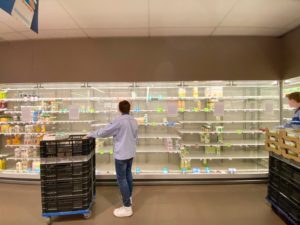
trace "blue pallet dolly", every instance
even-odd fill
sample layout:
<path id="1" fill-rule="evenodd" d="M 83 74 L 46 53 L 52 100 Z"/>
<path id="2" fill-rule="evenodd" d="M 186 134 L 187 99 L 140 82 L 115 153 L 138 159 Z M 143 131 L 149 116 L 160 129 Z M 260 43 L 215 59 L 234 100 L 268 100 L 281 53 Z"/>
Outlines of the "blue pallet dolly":
<path id="1" fill-rule="evenodd" d="M 70 211 L 62 212 L 44 213 L 43 212 L 42 216 L 47 219 L 46 220 L 47 225 L 51 225 L 52 223 L 52 218 L 55 217 L 63 216 L 74 215 L 84 215 L 82 216 L 86 219 L 89 219 L 91 217 L 92 213 L 92 208 L 95 203 L 96 195 L 95 197 L 94 195 L 93 200 L 88 209 L 84 210 Z"/>
<path id="2" fill-rule="evenodd" d="M 46 218 L 46 223 L 49 225 L 53 224 L 52 223 L 52 218 L 55 217 L 73 215 L 83 215 L 85 219 L 89 219 L 91 216 L 92 212 L 92 208 L 95 203 L 96 197 L 96 193 L 94 189 L 94 188 L 96 184 L 94 178 L 94 176 L 92 176 L 92 183 L 94 186 L 92 189 L 92 194 L 93 198 L 91 203 L 88 209 L 84 210 L 68 211 L 62 212 L 44 213 L 43 212 L 42 217 Z M 95 155 L 94 150 L 92 155 L 91 153 L 91 157 L 92 159 Z M 95 166 L 94 164 L 93 166 Z"/>
<path id="3" fill-rule="evenodd" d="M 91 216 L 92 212 L 92 208 L 95 203 L 96 199 L 96 194 L 94 191 L 94 186 L 92 189 L 92 193 L 93 197 L 92 201 L 88 209 L 84 210 L 69 211 L 63 212 L 44 213 L 43 212 L 42 216 L 47 219 L 46 220 L 47 225 L 51 225 L 52 223 L 52 218 L 55 217 L 63 216 L 74 215 L 83 215 L 85 219 L 89 219 Z M 92 179 L 92 184 L 93 182 L 95 186 L 94 180 L 95 179 Z"/>

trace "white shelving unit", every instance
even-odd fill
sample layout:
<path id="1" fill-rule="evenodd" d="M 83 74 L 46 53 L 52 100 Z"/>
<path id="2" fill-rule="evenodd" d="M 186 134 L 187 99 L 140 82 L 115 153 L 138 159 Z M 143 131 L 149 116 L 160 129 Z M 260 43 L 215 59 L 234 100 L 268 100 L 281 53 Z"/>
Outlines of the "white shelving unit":
<path id="1" fill-rule="evenodd" d="M 139 153 L 173 153 L 177 154 L 181 152 L 180 151 L 175 149 L 171 150 L 168 150 L 165 146 L 161 145 L 155 145 L 145 146 L 147 145 L 139 146 L 138 144 L 136 152 Z M 107 146 L 99 148 L 97 151 L 98 154 L 112 154 L 113 148 L 113 146 L 111 145 L 109 146 Z"/>
<path id="2" fill-rule="evenodd" d="M 204 121 L 179 121 L 179 123 L 184 124 L 233 124 L 237 123 L 242 124 L 251 123 L 249 124 L 266 123 L 278 123 L 281 121 L 277 120 L 248 120 L 238 120 L 224 121 L 226 120 L 218 121 L 208 121 L 202 120 Z"/>
<path id="3" fill-rule="evenodd" d="M 25 161 L 23 160 L 28 161 L 40 161 L 40 158 L 38 157 L 27 157 L 29 158 L 21 157 L 7 157 L 7 160 L 20 161 Z"/>
<path id="4" fill-rule="evenodd" d="M 264 134 L 264 132 L 260 130 L 236 130 L 218 131 L 209 131 L 211 132 L 200 131 L 196 129 L 182 129 L 177 131 L 181 134 L 241 134 L 239 135 L 246 134 Z"/>
<path id="5" fill-rule="evenodd" d="M 222 159 L 225 160 L 244 159 L 268 159 L 268 154 L 266 151 L 262 151 L 250 150 L 249 151 L 243 150 L 226 150 L 224 151 L 218 155 L 216 155 L 204 154 L 203 152 L 195 151 L 191 151 L 189 155 L 190 156 L 184 156 L 181 158 L 192 160 L 197 160 L 197 159 L 201 160 L 205 159 L 210 160 L 218 160 Z"/>
<path id="6" fill-rule="evenodd" d="M 0 177 L 35 177 L 36 172 L 24 171 L 16 171 L 15 161 L 37 161 L 37 158 L 21 158 L 12 156 L 14 149 L 30 147 L 38 151 L 38 145 L 23 145 L 23 137 L 30 135 L 36 137 L 44 134 L 39 131 L 25 132 L 25 125 L 46 126 L 46 133 L 59 133 L 68 135 L 85 134 L 90 130 L 104 127 L 112 121 L 118 115 L 117 108 L 118 101 L 126 99 L 132 103 L 131 113 L 139 122 L 139 128 L 137 152 L 133 167 L 133 172 L 137 178 L 150 179 L 160 178 L 165 179 L 205 178 L 244 177 L 264 176 L 267 172 L 267 164 L 268 156 L 264 150 L 264 133 L 258 129 L 265 127 L 272 128 L 280 123 L 280 95 L 279 82 L 275 81 L 205 81 L 201 82 L 104 83 L 76 83 L 0 84 L 0 92 L 5 93 L 0 100 L 8 106 L 0 110 L 0 118 L 12 118 L 0 120 L 0 127 L 15 126 L 21 127 L 20 132 L 0 132 L 2 158 L 7 160 L 7 168 L 0 171 Z M 113 154 L 112 138 L 98 140 L 104 145 L 97 145 L 96 149 L 97 157 L 97 174 L 104 179 L 115 174 Z M 22 106 L 30 107 L 33 112 L 39 110 L 40 114 L 37 122 L 22 122 Z M 79 107 L 79 120 L 69 120 L 69 105 L 75 105 Z M 224 106 L 224 114 L 215 117 L 214 105 L 218 102 Z M 7 144 L 6 139 L 20 137 L 22 143 L 18 145 Z M 272 113 L 266 112 L 267 106 L 271 103 L 273 109 Z M 203 134 L 211 139 L 203 142 Z M 221 131 L 216 131 L 218 127 L 222 127 Z M 202 130 L 208 126 L 210 130 Z"/>
<path id="7" fill-rule="evenodd" d="M 188 147 L 207 147 L 211 146 L 220 147 L 225 147 L 229 148 L 234 147 L 241 147 L 258 146 L 264 146 L 264 142 L 263 141 L 251 140 L 229 140 L 223 143 L 200 143 L 196 141 L 190 142 L 183 142 L 182 145 Z"/>
<path id="8" fill-rule="evenodd" d="M 39 145 L 25 144 L 18 144 L 14 145 L 5 145 L 6 148 L 10 148 L 25 147 L 31 147 L 38 148 L 39 146 Z"/>
<path id="9" fill-rule="evenodd" d="M 0 125 L 16 125 L 33 124 L 39 124 L 43 125 L 52 124 L 57 124 L 61 123 L 62 124 L 79 123 L 90 123 L 94 122 L 90 120 L 85 120 L 71 121 L 73 120 L 67 121 L 68 120 L 64 121 L 62 120 L 60 121 L 41 121 L 33 122 L 35 121 L 29 122 L 16 121 L 6 122 L 0 122 Z"/>
<path id="10" fill-rule="evenodd" d="M 237 96 L 215 97 L 161 97 L 163 98 L 158 97 L 154 98 L 144 97 L 132 97 L 128 96 L 120 97 L 92 97 L 78 98 L 74 97 L 66 98 L 36 98 L 32 99 L 28 98 L 6 98 L 1 100 L 4 102 L 33 102 L 54 101 L 111 101 L 109 102 L 115 101 L 119 101 L 125 98 L 128 100 L 133 101 L 175 101 L 180 100 L 187 101 L 204 100 L 208 100 L 212 99 L 217 100 L 231 100 L 229 101 L 238 100 L 247 100 L 251 99 L 258 100 L 264 100 L 269 99 L 278 100 L 279 98 L 280 97 L 273 96 L 269 96 L 265 95 L 267 96 Z"/>

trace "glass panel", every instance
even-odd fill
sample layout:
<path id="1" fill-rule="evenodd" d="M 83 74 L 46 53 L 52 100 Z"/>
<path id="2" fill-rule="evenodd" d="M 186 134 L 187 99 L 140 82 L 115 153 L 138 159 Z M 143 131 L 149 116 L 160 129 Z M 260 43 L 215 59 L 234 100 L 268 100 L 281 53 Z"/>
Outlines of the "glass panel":
<path id="1" fill-rule="evenodd" d="M 294 77 L 296 78 L 289 79 L 284 81 L 283 84 L 283 123 L 285 123 L 291 120 L 294 114 L 294 110 L 296 109 L 290 107 L 288 104 L 287 98 L 285 97 L 287 93 L 288 94 L 294 92 L 300 92 L 300 77 Z"/>
<path id="2" fill-rule="evenodd" d="M 278 81 L 180 81 L 176 82 L 146 82 L 78 83 L 0 84 L 0 99 L 1 149 L 0 153 L 2 174 L 13 174 L 26 175 L 38 172 L 38 142 L 45 133 L 56 133 L 57 135 L 84 134 L 91 130 L 103 127 L 119 116 L 118 109 L 118 101 L 125 99 L 129 100 L 132 105 L 131 113 L 137 120 L 139 124 L 139 136 L 137 154 L 134 163 L 133 170 L 136 176 L 160 175 L 169 176 L 175 175 L 180 178 L 191 176 L 197 178 L 205 178 L 204 174 L 209 174 L 221 176 L 231 174 L 253 176 L 267 173 L 268 167 L 268 154 L 264 150 L 264 134 L 258 128 L 273 128 L 279 124 L 280 109 L 279 100 L 280 94 Z M 114 175 L 113 144 L 111 138 L 97 139 L 96 151 L 97 155 L 97 174 L 106 175 Z M 30 108 L 32 115 L 31 122 L 22 123 L 21 112 L 25 106 Z M 77 106 L 80 113 L 79 120 L 69 120 L 69 106 Z"/>

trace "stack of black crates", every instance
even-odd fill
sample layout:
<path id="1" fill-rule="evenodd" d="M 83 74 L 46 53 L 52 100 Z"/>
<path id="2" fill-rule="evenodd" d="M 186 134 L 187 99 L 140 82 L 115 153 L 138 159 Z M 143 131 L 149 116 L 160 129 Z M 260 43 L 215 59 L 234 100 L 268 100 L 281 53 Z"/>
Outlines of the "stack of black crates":
<path id="1" fill-rule="evenodd" d="M 292 160 L 287 159 L 272 152 L 270 152 L 269 165 L 269 176 L 268 195 L 268 199 L 272 205 L 272 208 L 282 216 L 289 224 L 298 225 L 300 224 L 300 163 Z"/>
<path id="2" fill-rule="evenodd" d="M 42 206 L 43 216 L 47 217 L 56 213 L 67 212 L 79 212 L 90 209 L 95 198 L 96 191 L 95 186 L 96 182 L 95 171 L 95 138 L 83 139 L 83 135 L 72 135 L 67 139 L 61 140 L 41 141 L 40 146 L 41 168 L 41 182 Z"/>

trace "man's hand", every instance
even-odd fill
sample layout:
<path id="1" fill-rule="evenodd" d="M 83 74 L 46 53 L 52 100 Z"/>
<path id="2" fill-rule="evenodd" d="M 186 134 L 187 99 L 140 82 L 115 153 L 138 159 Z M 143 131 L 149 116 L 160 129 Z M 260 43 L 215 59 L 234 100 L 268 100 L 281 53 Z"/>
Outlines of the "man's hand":
<path id="1" fill-rule="evenodd" d="M 267 132 L 268 128 L 259 128 L 259 130 L 263 132 Z"/>
<path id="2" fill-rule="evenodd" d="M 88 137 L 87 135 L 82 138 L 83 139 L 89 139 L 89 135 Z"/>

